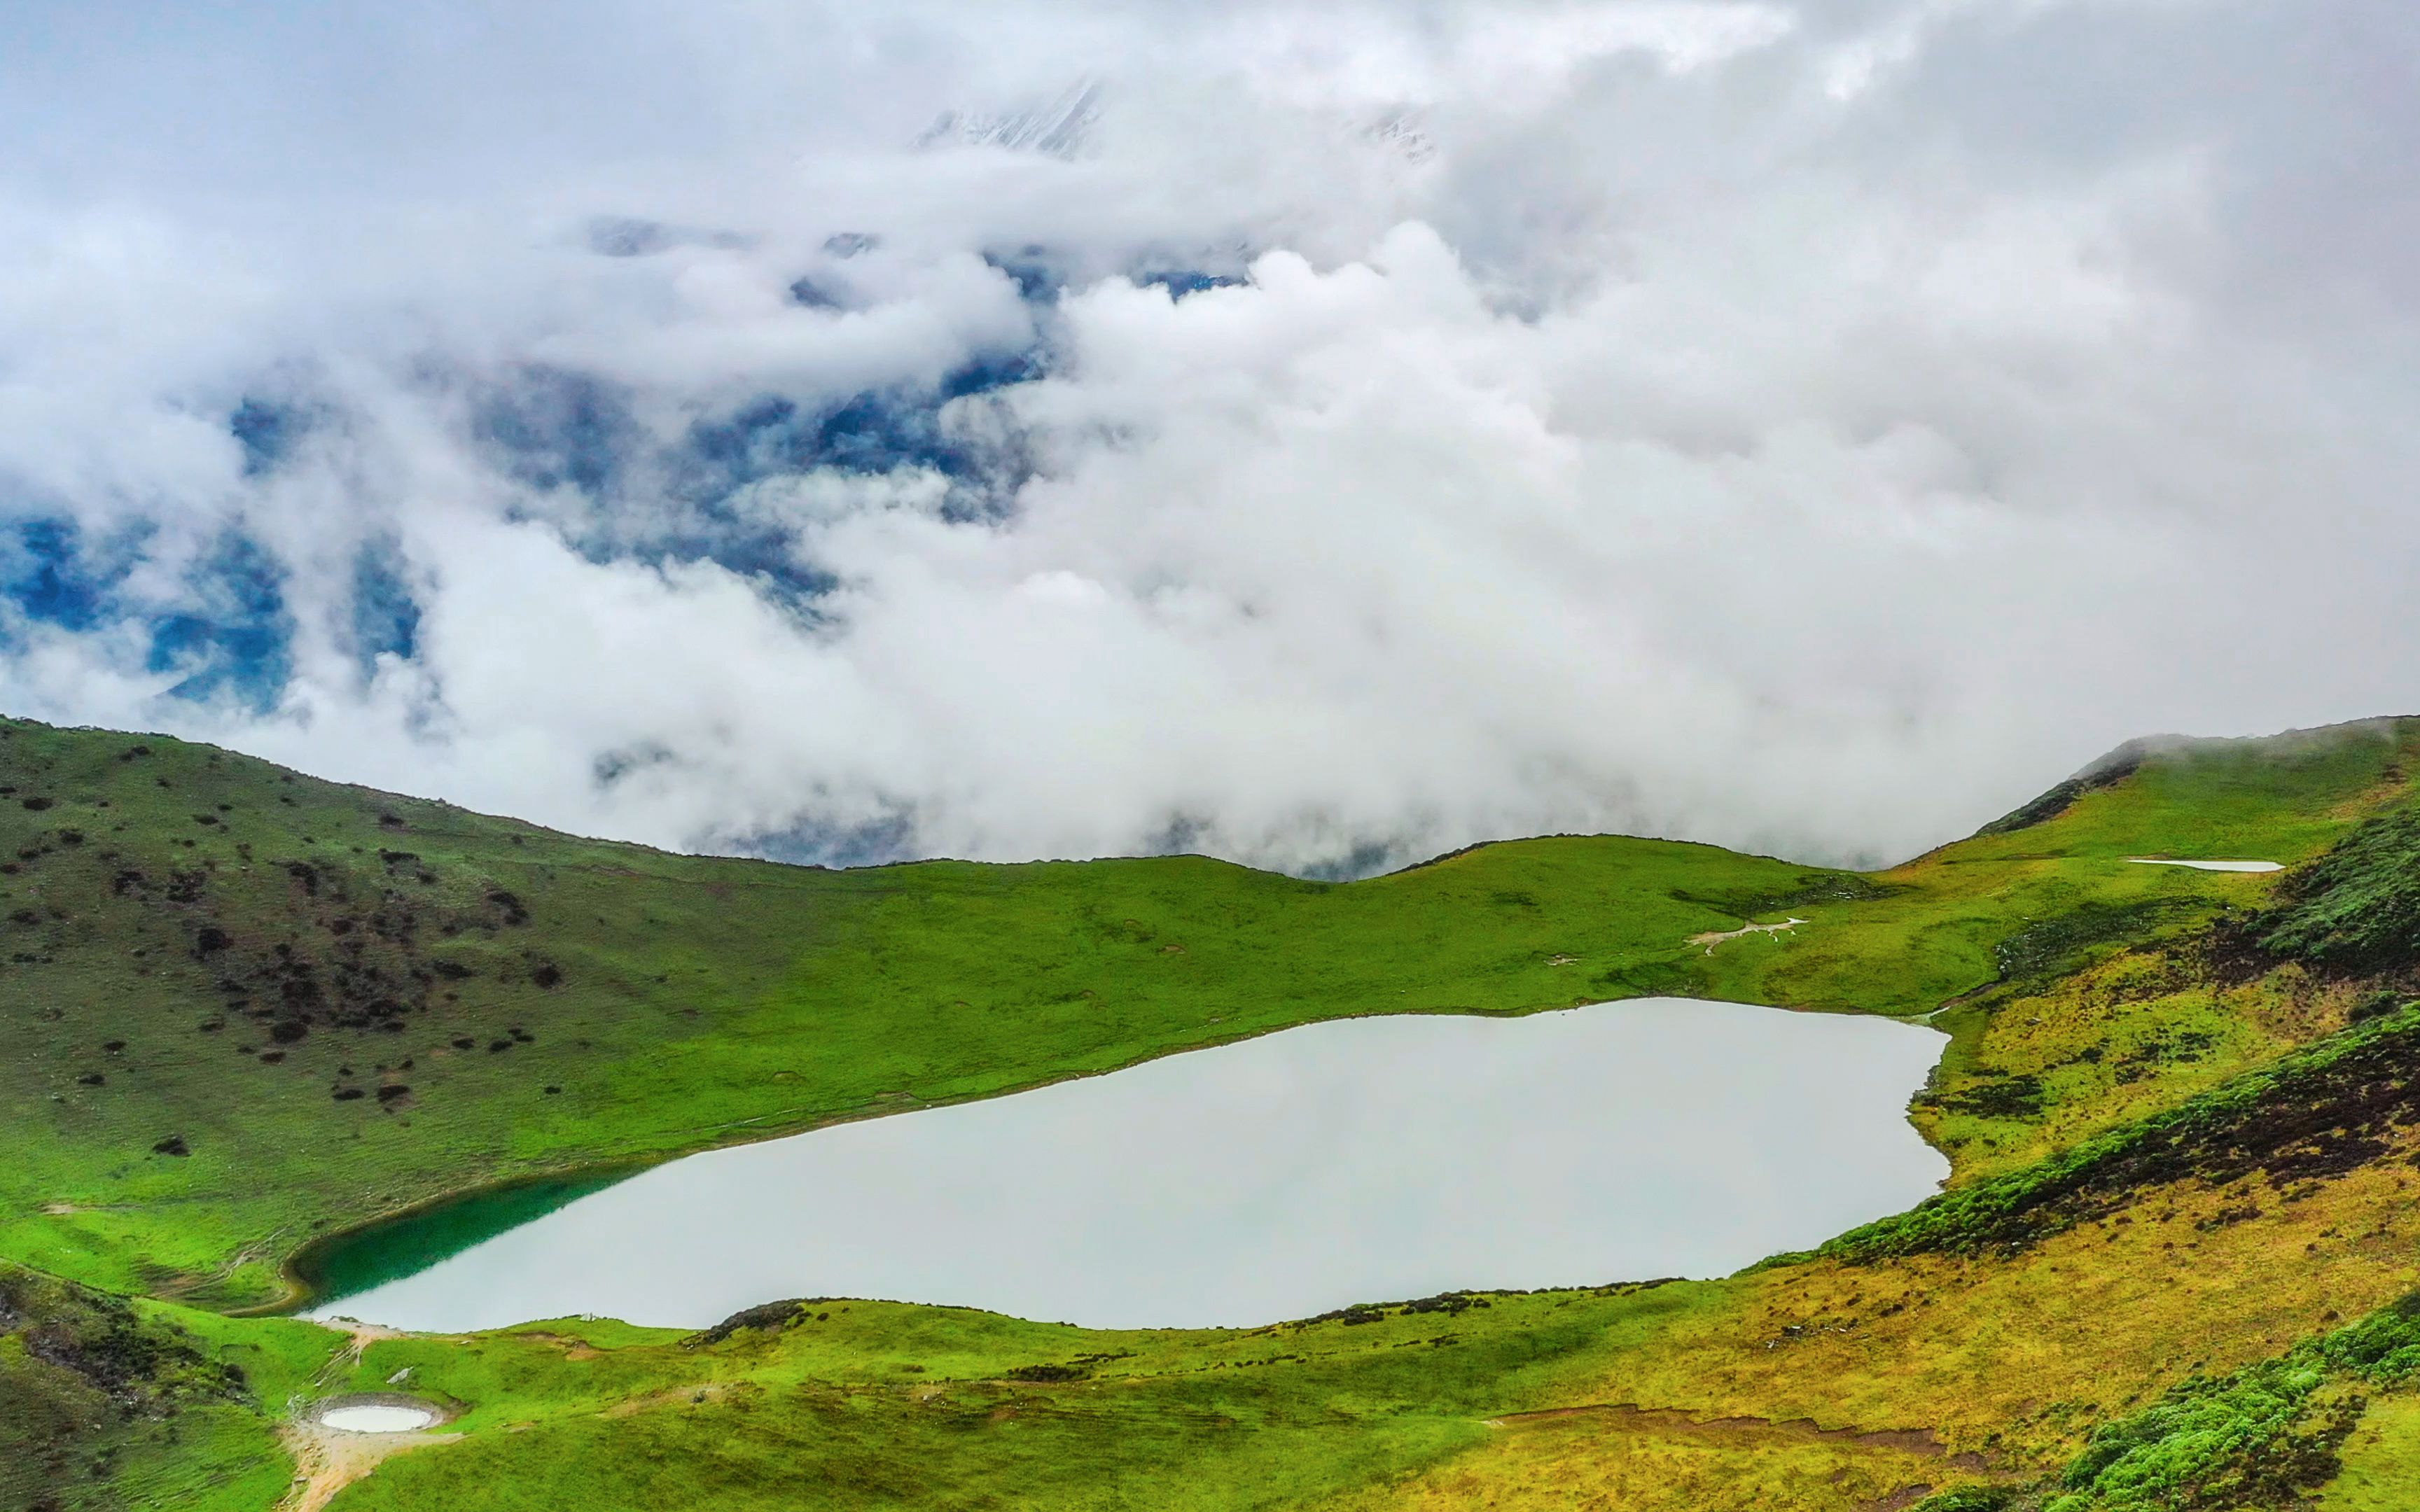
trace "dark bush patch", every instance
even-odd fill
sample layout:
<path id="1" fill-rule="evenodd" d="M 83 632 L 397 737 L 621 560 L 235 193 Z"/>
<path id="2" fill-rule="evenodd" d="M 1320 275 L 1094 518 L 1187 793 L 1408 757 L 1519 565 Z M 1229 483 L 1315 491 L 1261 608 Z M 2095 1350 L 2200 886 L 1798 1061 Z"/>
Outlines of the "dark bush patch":
<path id="1" fill-rule="evenodd" d="M 1590 985 L 1606 996 L 1689 996 L 1700 980 L 1687 963 L 1668 961 L 1641 963 L 1608 970 L 1591 979 Z"/>
<path id="2" fill-rule="evenodd" d="M 531 976 L 532 982 L 542 988 L 552 988 L 563 982 L 564 975 L 558 966 L 551 963 L 543 963 L 534 969 Z"/>
<path id="3" fill-rule="evenodd" d="M 186 1157 L 191 1153 L 184 1136 L 173 1134 L 161 1139 L 152 1146 L 152 1152 L 176 1157 Z"/>
<path id="4" fill-rule="evenodd" d="M 257 1057 L 260 1064 L 281 1064 L 286 1057 L 286 1053 L 282 1051 L 271 1051 L 261 1053 Z"/>
<path id="5" fill-rule="evenodd" d="M 231 938 L 225 931 L 214 926 L 205 926 L 195 934 L 194 954 L 198 957 L 205 957 L 225 949 L 232 944 Z"/>
<path id="6" fill-rule="evenodd" d="M 106 1052 L 114 1054 L 123 1051 L 126 1047 L 128 1041 L 118 1039 L 114 1039 L 103 1042 L 102 1049 Z"/>
<path id="7" fill-rule="evenodd" d="M 2197 907 L 2191 900 L 2156 899 L 2130 904 L 2087 903 L 2065 915 L 2030 924 L 1994 947 L 2001 982 L 2031 982 L 2055 979 L 2077 969 L 2094 949 L 2140 941 L 2150 934 L 2164 918 Z"/>
<path id="8" fill-rule="evenodd" d="M 333 1090 L 332 1096 L 334 1101 L 343 1102 L 361 1100 L 366 1095 L 364 1089 L 358 1087 L 340 1087 Z"/>
<path id="9" fill-rule="evenodd" d="M 2115 1081 L 2122 1085 L 2130 1085 L 2143 1080 L 2162 1066 L 2191 1063 L 2206 1058 L 2207 1053 L 2217 1041 L 2217 1035 L 2207 1031 L 2180 1030 L 2170 1033 L 2163 1033 L 2147 1041 L 2117 1061 Z"/>
<path id="10" fill-rule="evenodd" d="M 2353 1024 L 2363 1023 L 2391 1013 L 2397 1007 L 2400 995 L 2390 990 L 2373 992 L 2352 1007 L 2348 1013 L 2348 1022 Z"/>
<path id="11" fill-rule="evenodd" d="M 1948 1112 L 1985 1118 L 2029 1119 L 2039 1117 L 2044 1108 L 2044 1090 L 2039 1078 L 2031 1074 L 1995 1075 L 1995 1079 L 1953 1094 L 1927 1099 L 1931 1104 Z"/>
<path id="12" fill-rule="evenodd" d="M 1694 903 L 1743 920 L 1815 903 L 1869 901 L 1887 897 L 1905 889 L 1878 884 L 1855 873 L 1841 872 L 1809 872 L 1801 873 L 1791 887 L 1762 890 L 1743 888 L 1703 890 L 1673 889 L 1668 893 L 1674 901 Z"/>
<path id="13" fill-rule="evenodd" d="M 777 1330 L 799 1319 L 805 1311 L 805 1303 L 799 1301 L 783 1301 L 759 1305 L 740 1311 L 683 1341 L 685 1345 L 693 1348 L 719 1344 L 741 1330 Z"/>
<path id="14" fill-rule="evenodd" d="M 39 812 L 51 809 L 54 805 L 53 800 L 45 796 L 29 796 L 22 799 L 22 807 L 27 810 Z"/>
<path id="15" fill-rule="evenodd" d="M 380 1087 L 377 1093 L 378 1101 L 387 1103 L 410 1094 L 411 1090 L 409 1086 L 400 1084 L 392 1084 Z"/>
<path id="16" fill-rule="evenodd" d="M 1071 1364 L 1050 1364 L 1047 1363 L 1016 1366 L 1005 1371 L 1005 1378 L 1014 1381 L 1048 1383 L 1072 1381 L 1087 1379 L 1092 1372 L 1082 1366 Z"/>
<path id="17" fill-rule="evenodd" d="M 2420 964 L 2420 806 L 2363 822 L 2311 865 L 2289 874 L 2277 887 L 2278 903 L 2241 921 L 2238 938 L 2272 959 L 2291 959 L 2346 973 L 2384 973 Z"/>
<path id="18" fill-rule="evenodd" d="M 377 824 L 383 828 L 399 830 L 406 827 L 405 821 L 392 812 L 381 812 L 378 817 Z"/>
<path id="19" fill-rule="evenodd" d="M 1476 1306 L 1484 1307 L 1489 1304 L 1463 1293 L 1448 1292 L 1402 1304 L 1402 1311 L 1406 1314 L 1422 1314 L 1443 1312 L 1450 1316 Z"/>
<path id="20" fill-rule="evenodd" d="M 76 1079 L 79 1085 L 90 1087 L 98 1087 L 105 1084 L 105 1077 L 102 1072 L 90 1072 L 80 1074 Z"/>

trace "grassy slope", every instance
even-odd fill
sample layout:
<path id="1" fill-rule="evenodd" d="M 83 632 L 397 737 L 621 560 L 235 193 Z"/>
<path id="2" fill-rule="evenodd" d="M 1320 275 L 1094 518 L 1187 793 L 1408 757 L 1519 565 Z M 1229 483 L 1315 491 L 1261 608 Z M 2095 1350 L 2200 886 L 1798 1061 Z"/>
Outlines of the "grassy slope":
<path id="1" fill-rule="evenodd" d="M 2321 1505 L 2324 1512 L 2400 1512 L 2411 1505 L 2414 1488 L 2420 1488 L 2420 1395 L 2377 1404 L 2363 1419 L 2354 1437 L 2346 1444 L 2344 1474 L 2329 1488 Z"/>
<path id="2" fill-rule="evenodd" d="M 95 1291 L 15 1267 L 0 1265 L 0 1506 L 151 1504 L 231 1512 L 270 1505 L 286 1489 L 291 1467 L 262 1408 L 314 1390 L 313 1375 L 332 1365 L 335 1342 L 327 1331 L 292 1322 L 245 1322 Z"/>
<path id="3" fill-rule="evenodd" d="M 0 1119 L 39 1134 L 0 1175 L 0 1253 L 97 1284 L 231 1305 L 275 1296 L 277 1263 L 317 1235 L 468 1187 L 1004 1090 L 1323 1017 L 1404 1011 L 1519 1011 L 1654 991 L 1889 1013 L 1921 1011 L 1995 977 L 2006 940 L 2086 905 L 2178 928 L 2263 894 L 2264 880 L 2125 864 L 2125 855 L 2213 850 L 2301 860 L 2365 812 L 2412 735 L 2338 738 L 2300 753 L 2229 745 L 2156 764 L 2040 826 L 1953 846 L 1869 881 L 1708 847 L 1612 837 L 1494 844 L 1394 875 L 1338 887 L 1188 857 L 1006 867 L 941 862 L 840 872 L 661 854 L 309 779 L 206 747 L 16 722 L 0 728 L 0 947 L 11 1050 L 0 1066 Z M 1742 939 L 1705 954 L 1687 936 L 1788 911 L 1813 921 L 1789 940 Z"/>
<path id="4" fill-rule="evenodd" d="M 0 1252 L 103 1284 L 230 1303 L 274 1295 L 273 1262 L 320 1230 L 500 1177 L 660 1154 L 943 1099 L 985 1095 L 1320 1016 L 1429 1008 L 1526 1010 L 1590 996 L 1587 977 L 1675 956 L 1683 935 L 1734 921 L 1716 908 L 1672 901 L 1671 889 L 1791 890 L 1806 870 L 1706 848 L 1613 839 L 1514 846 L 1373 884 L 1327 887 L 1196 858 L 1006 868 L 947 863 L 842 872 L 668 856 L 309 780 L 200 747 L 19 725 L 0 729 L 0 842 L 13 857 L 0 886 L 10 1053 L 0 1066 L 0 1118 L 40 1134 L 0 1178 Z M 172 1135 L 189 1154 L 154 1153 Z"/>
<path id="5" fill-rule="evenodd" d="M 1922 1117 L 1970 1181 L 2018 1167 L 2231 1079 L 2344 1024 L 2375 985 L 2325 980 L 2300 966 L 2213 974 L 2195 940 L 2213 918 L 2260 905 L 2270 881 L 2123 864 L 2133 853 L 2307 858 L 2396 800 L 2412 730 L 2161 757 L 2038 825 L 1962 843 L 1862 882 L 1696 847 L 1589 839 L 1497 845 L 1374 882 L 1323 887 L 1189 859 L 1015 869 L 940 864 L 838 874 L 664 856 L 323 785 L 188 746 L 17 726 L 0 747 L 9 783 L 53 806 L 7 815 L 21 859 L 0 903 L 36 915 L 0 933 L 8 969 L 6 1107 L 45 1132 L 6 1177 L 0 1253 L 108 1281 L 240 1300 L 322 1212 L 345 1220 L 468 1180 L 621 1155 L 1012 1086 L 1343 1011 L 1530 1008 L 1642 990 L 1909 1012 L 1964 993 L 1953 1058 Z M 2412 1285 L 2411 1131 L 2396 1126 L 2388 1157 L 2278 1193 L 2182 1173 L 2015 1254 L 1821 1257 L 1719 1283 L 1492 1299 L 1492 1306 L 1239 1333 L 1097 1335 L 947 1310 L 831 1304 L 785 1330 L 702 1344 L 604 1323 L 374 1344 L 355 1365 L 318 1329 L 142 1303 L 263 1381 L 258 1406 L 415 1369 L 415 1386 L 463 1403 L 462 1442 L 396 1458 L 340 1499 L 345 1505 L 1385 1505 L 1860 1506 L 1920 1485 L 2020 1478 L 2059 1468 L 2095 1424 L 2142 1409 L 2185 1376 L 2250 1365 Z M 239 1010 L 213 1034 L 194 1027 L 220 980 L 258 988 L 278 943 L 319 964 L 323 1010 L 280 1067 L 234 1051 L 275 1043 Z M 323 920 L 411 912 L 414 931 L 362 950 L 402 1032 L 334 1026 L 346 949 Z M 1814 921 L 1793 937 L 1689 949 L 1685 934 L 1786 911 Z M 218 858 L 191 900 L 109 885 L 120 872 L 191 872 Z M 333 1101 L 409 1058 L 410 1097 Z M 1013 1381 L 1014 1369 L 1100 1356 L 1078 1381 Z M 2385 1430 L 2347 1448 L 2357 1472 L 2397 1453 Z M 186 1134 L 190 1157 L 144 1154 L 163 1131 Z M 318 898 L 274 862 L 313 858 Z M 396 995 L 424 969 L 427 1005 Z M 230 940 L 194 961 L 201 928 Z"/>

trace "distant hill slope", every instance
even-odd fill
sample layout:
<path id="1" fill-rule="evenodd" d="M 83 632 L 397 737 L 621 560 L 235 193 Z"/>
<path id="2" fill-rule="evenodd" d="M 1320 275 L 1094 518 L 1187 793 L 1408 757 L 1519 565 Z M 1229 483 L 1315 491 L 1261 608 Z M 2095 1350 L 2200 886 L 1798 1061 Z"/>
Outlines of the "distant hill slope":
<path id="1" fill-rule="evenodd" d="M 2214 738 L 2171 734 L 2139 737 L 2121 744 L 2017 810 L 1981 827 L 1977 837 L 2009 834 L 2040 825 L 2063 813 L 2085 795 L 2120 782 L 2149 763 L 2222 770 L 2233 767 L 2261 769 L 2284 766 L 2326 766 L 2342 760 L 2366 737 L 2392 746 L 2410 718 L 2382 717 L 2260 737 Z"/>
<path id="2" fill-rule="evenodd" d="M 1986 835 L 1871 878 L 1675 842 L 1593 836 L 1493 844 L 1393 876 L 1332 886 L 1190 857 L 1001 866 L 943 862 L 839 872 L 668 855 L 306 778 L 249 758 L 177 740 L 4 721 L 0 722 L 0 959 L 10 1051 L 0 1066 L 0 1121 L 14 1133 L 0 1178 L 0 1253 L 96 1284 L 236 1306 L 280 1296 L 279 1267 L 312 1240 L 397 1210 L 500 1180 L 570 1172 L 1025 1086 L 1325 1017 L 1401 1011 L 1521 1011 L 1652 992 L 1901 1013 L 1923 1011 L 2006 974 L 2005 942 L 2078 909 L 2154 906 L 2171 925 L 2266 895 L 2262 880 L 2124 865 L 2125 855 L 2196 848 L 2300 861 L 2398 794 L 2412 725 L 2365 726 L 2288 742 L 2164 749 L 2026 829 Z M 1703 948 L 1689 937 L 1789 914 L 1812 921 L 1793 937 Z"/>

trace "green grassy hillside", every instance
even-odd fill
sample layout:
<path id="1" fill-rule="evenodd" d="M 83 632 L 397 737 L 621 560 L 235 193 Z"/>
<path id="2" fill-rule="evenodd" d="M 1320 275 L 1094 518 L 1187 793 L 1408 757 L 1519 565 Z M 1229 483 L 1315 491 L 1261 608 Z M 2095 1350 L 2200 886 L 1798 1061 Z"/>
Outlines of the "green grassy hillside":
<path id="1" fill-rule="evenodd" d="M 0 723 L 0 943 L 11 1004 L 0 1106 L 11 1127 L 39 1132 L 0 1176 L 0 1252 L 96 1284 L 232 1306 L 278 1298 L 277 1266 L 317 1236 L 487 1182 L 633 1161 L 932 1103 L 987 1095 L 1325 1017 L 1395 1011 L 1515 1012 L 1651 992 L 1908 1014 L 2108 934 L 2182 927 L 2264 894 L 2259 879 L 2126 864 L 2124 856 L 2208 850 L 2302 860 L 2363 814 L 2414 736 L 2401 727 L 2287 748 L 2216 745 L 2158 761 L 2031 827 L 1980 838 L 1870 879 L 1673 842 L 1595 836 L 1496 844 L 1366 883 L 1313 884 L 1194 857 L 1016 866 L 936 862 L 841 872 L 687 856 L 568 837 L 436 804 L 324 783 L 179 741 Z M 1811 920 L 1793 937 L 1692 947 L 1690 935 L 1794 915 Z"/>
<path id="2" fill-rule="evenodd" d="M 2139 748 L 1960 843 L 1869 876 L 1666 842 L 1593 836 L 1495 844 L 1365 883 L 1311 884 L 1192 857 L 1007 867 L 941 862 L 840 872 L 669 856 L 302 778 L 232 754 L 163 739 L 0 722 L 0 1114 L 11 1134 L 0 1194 L 0 1392 L 53 1456 L 30 1499 L 266 1506 L 296 1471 L 343 1506 L 2266 1506 L 2326 1485 L 2371 1501 L 2412 1460 L 2396 1300 L 2420 1284 L 2410 1196 L 2420 1022 L 2399 1010 L 2420 946 L 2407 774 L 2420 725 L 2402 720 L 2277 738 Z M 1727 1282 L 1454 1299 L 1254 1331 L 1100 1335 L 937 1308 L 820 1303 L 697 1339 L 587 1322 L 459 1339 L 345 1339 L 312 1324 L 220 1315 L 282 1295 L 281 1269 L 312 1242 L 398 1210 L 513 1179 L 584 1176 L 722 1142 L 1012 1089 L 1327 1016 L 1388 1011 L 1516 1012 L 1650 992 L 1936 1018 L 1956 1039 L 1916 1117 L 1955 1164 L 1952 1192 L 1910 1214 Z M 458 1433 L 365 1472 L 290 1424 L 288 1404 L 409 1371 Z M 2281 878 L 2131 864 L 2157 856 L 2270 858 L 2297 866 Z M 127 1335 L 123 1369 L 58 1339 Z M 1795 932 L 1695 944 L 1691 936 L 1791 918 Z"/>

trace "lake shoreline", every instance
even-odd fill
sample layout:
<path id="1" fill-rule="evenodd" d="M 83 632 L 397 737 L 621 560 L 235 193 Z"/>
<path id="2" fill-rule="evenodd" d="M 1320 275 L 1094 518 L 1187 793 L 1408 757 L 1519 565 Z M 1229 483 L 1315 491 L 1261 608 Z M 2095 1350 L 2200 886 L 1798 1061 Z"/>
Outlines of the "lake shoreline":
<path id="1" fill-rule="evenodd" d="M 479 1331 L 571 1312 L 614 1317 L 641 1327 L 694 1328 L 773 1297 L 807 1293 L 951 1305 L 1103 1328 L 1255 1326 L 1380 1295 L 1606 1284 L 1606 1275 L 1714 1277 L 1923 1198 L 1949 1170 L 1907 1115 L 1950 1037 L 1904 1020 L 1674 998 L 1637 998 L 1530 1014 L 1383 1014 L 1342 1016 L 1008 1096 L 916 1109 L 917 1119 L 863 1119 L 688 1156 L 559 1202 L 458 1247 L 361 1272 L 312 1310 L 427 1332 Z"/>

